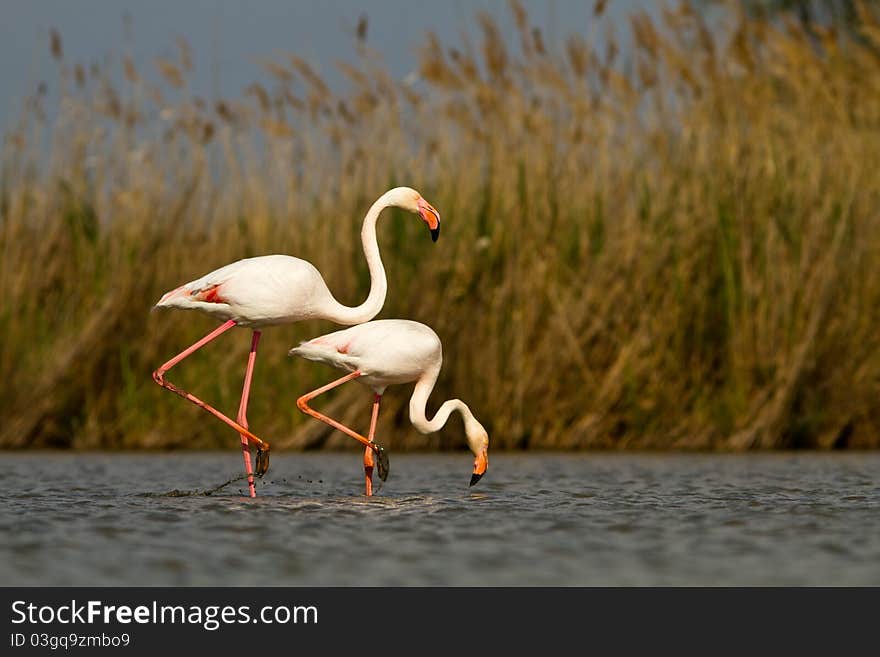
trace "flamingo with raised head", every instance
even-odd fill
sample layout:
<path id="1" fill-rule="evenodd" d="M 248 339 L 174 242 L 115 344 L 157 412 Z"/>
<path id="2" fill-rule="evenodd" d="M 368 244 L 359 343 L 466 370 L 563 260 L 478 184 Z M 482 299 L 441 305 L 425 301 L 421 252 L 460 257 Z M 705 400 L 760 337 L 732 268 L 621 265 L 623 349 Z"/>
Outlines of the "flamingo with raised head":
<path id="1" fill-rule="evenodd" d="M 488 468 L 488 434 L 464 402 L 458 399 L 448 400 L 442 404 L 432 419 L 426 418 L 426 405 L 442 367 L 442 345 L 438 336 L 430 327 L 415 321 L 395 319 L 371 321 L 312 339 L 290 350 L 289 354 L 326 364 L 350 373 L 299 398 L 296 404 L 301 411 L 322 421 L 367 445 L 373 444 L 381 397 L 389 385 L 416 382 L 409 404 L 410 421 L 417 430 L 424 434 L 438 431 L 445 425 L 452 412 L 458 411 L 462 417 L 468 444 L 475 457 L 470 486 L 478 482 Z M 352 429 L 310 407 L 309 401 L 329 390 L 354 379 L 372 388 L 374 395 L 370 428 L 366 438 Z M 365 491 L 367 496 L 372 495 L 373 450 L 367 448 L 364 455 Z M 380 461 L 378 473 L 383 480 L 387 477 L 387 464 Z"/>
<path id="2" fill-rule="evenodd" d="M 269 444 L 249 431 L 246 414 L 257 349 L 263 327 L 313 319 L 325 319 L 339 324 L 350 325 L 370 321 L 383 307 L 387 291 L 387 281 L 376 238 L 376 222 L 384 208 L 396 207 L 418 214 L 428 227 L 434 242 L 440 233 L 440 214 L 416 190 L 406 187 L 397 187 L 386 192 L 373 203 L 364 219 L 361 234 L 363 248 L 371 279 L 369 294 L 364 302 L 355 307 L 344 306 L 334 298 L 318 270 L 308 261 L 285 255 L 270 255 L 243 259 L 222 267 L 165 294 L 154 307 L 199 310 L 224 321 L 219 327 L 161 366 L 152 375 L 159 385 L 194 403 L 227 424 L 240 434 L 250 497 L 256 497 L 254 474 L 249 449 L 249 441 L 256 444 L 256 475 L 263 476 L 269 467 Z M 166 372 L 196 351 L 235 326 L 251 328 L 253 332 L 237 419 L 233 420 L 211 406 L 165 379 Z M 388 462 L 384 450 L 374 443 L 365 443 L 367 449 L 378 454 L 382 463 Z"/>

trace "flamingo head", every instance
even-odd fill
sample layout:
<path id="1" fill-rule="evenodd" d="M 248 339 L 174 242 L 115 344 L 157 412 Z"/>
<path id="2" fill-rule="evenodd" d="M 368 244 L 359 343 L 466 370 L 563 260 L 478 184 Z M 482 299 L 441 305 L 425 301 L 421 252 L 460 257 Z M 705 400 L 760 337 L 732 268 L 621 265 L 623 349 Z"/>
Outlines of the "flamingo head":
<path id="1" fill-rule="evenodd" d="M 411 212 L 420 216 L 430 230 L 432 240 L 436 242 L 440 233 L 440 213 L 414 189 L 406 187 L 399 187 L 389 191 L 389 204 Z"/>
<path id="2" fill-rule="evenodd" d="M 469 486 L 473 486 L 480 480 L 485 473 L 488 467 L 488 451 L 489 441 L 488 434 L 483 426 L 475 419 L 466 423 L 465 427 L 469 446 L 475 457 L 472 475 Z"/>

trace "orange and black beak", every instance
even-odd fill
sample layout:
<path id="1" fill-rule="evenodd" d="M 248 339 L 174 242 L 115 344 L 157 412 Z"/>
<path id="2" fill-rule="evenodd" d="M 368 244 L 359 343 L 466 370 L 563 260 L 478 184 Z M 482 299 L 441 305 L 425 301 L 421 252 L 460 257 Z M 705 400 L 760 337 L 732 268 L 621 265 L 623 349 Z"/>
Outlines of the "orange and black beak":
<path id="1" fill-rule="evenodd" d="M 483 450 L 475 459 L 474 464 L 474 468 L 469 486 L 472 486 L 479 482 L 486 471 L 488 466 L 487 450 Z"/>
<path id="2" fill-rule="evenodd" d="M 439 212 L 424 199 L 420 198 L 418 202 L 418 208 L 419 214 L 430 230 L 432 241 L 436 242 L 440 233 L 440 217 Z"/>

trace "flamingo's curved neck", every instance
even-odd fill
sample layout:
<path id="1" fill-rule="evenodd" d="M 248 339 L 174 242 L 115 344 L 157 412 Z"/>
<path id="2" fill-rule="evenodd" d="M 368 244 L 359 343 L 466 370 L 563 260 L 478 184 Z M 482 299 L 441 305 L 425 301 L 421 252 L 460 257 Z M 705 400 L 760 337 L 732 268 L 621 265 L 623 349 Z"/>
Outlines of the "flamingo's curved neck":
<path id="1" fill-rule="evenodd" d="M 434 387 L 440 370 L 439 366 L 426 372 L 424 376 L 416 383 L 409 405 L 410 421 L 418 431 L 425 434 L 438 431 L 444 426 L 453 412 L 457 411 L 461 414 L 464 421 L 466 433 L 470 434 L 473 426 L 477 421 L 466 404 L 458 399 L 448 400 L 442 404 L 432 419 L 428 420 L 426 416 L 426 407 L 428 399 Z"/>
<path id="2" fill-rule="evenodd" d="M 388 206 L 387 195 L 383 195 L 372 205 L 364 219 L 361 235 L 364 253 L 367 262 L 371 280 L 370 291 L 365 301 L 356 307 L 345 306 L 333 298 L 331 306 L 325 314 L 325 318 L 336 323 L 346 325 L 354 325 L 369 321 L 382 309 L 386 298 L 387 290 L 387 281 L 385 271 L 381 260 L 376 233 L 376 225 L 379 215 Z"/>

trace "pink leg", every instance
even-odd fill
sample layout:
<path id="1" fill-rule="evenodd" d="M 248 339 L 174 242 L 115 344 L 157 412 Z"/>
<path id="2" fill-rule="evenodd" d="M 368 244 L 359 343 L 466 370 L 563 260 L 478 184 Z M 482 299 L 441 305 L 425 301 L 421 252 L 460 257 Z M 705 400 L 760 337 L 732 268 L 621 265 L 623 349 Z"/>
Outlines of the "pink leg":
<path id="1" fill-rule="evenodd" d="M 268 458 L 269 444 L 259 438 L 247 429 L 193 395 L 176 386 L 164 378 L 166 372 L 190 355 L 236 325 L 235 321 L 229 320 L 200 340 L 164 364 L 153 373 L 153 379 L 161 386 L 190 401 L 221 420 L 251 441 L 256 443 L 258 447 L 256 473 L 260 475 L 264 474 L 268 468 Z"/>
<path id="2" fill-rule="evenodd" d="M 341 378 L 302 396 L 297 401 L 297 406 L 303 412 L 341 431 L 365 445 L 366 449 L 376 454 L 378 458 L 378 474 L 383 481 L 388 477 L 389 466 L 387 454 L 384 449 L 370 439 L 364 437 L 355 431 L 335 420 L 309 407 L 308 402 L 319 395 L 362 375 L 358 370 Z M 379 412 L 377 406 L 373 413 Z"/>
<path id="3" fill-rule="evenodd" d="M 246 415 L 253 372 L 258 344 L 261 336 L 261 332 L 254 329 L 251 348 L 248 359 L 240 405 L 237 418 L 238 423 L 245 428 L 249 427 Z M 246 436 L 241 434 L 241 442 L 245 469 L 248 476 L 248 485 L 250 497 L 256 497 L 254 477 L 249 449 L 249 442 Z"/>
<path id="4" fill-rule="evenodd" d="M 365 496 L 372 496 L 372 476 L 375 463 L 374 454 L 373 450 L 367 447 L 364 453 L 365 491 Z M 375 393 L 372 411 L 371 422 L 368 437 L 369 442 L 374 442 L 375 432 L 381 399 L 381 395 Z"/>
<path id="5" fill-rule="evenodd" d="M 374 448 L 373 443 L 353 430 L 335 420 L 324 415 L 308 406 L 308 402 L 312 399 L 334 388 L 360 376 L 360 372 L 356 371 L 302 396 L 297 401 L 297 406 L 301 411 L 318 419 L 343 432 L 362 443 L 368 448 Z"/>

